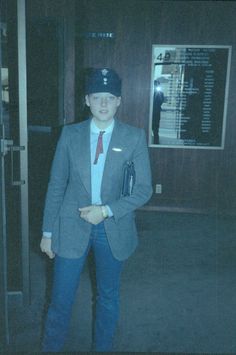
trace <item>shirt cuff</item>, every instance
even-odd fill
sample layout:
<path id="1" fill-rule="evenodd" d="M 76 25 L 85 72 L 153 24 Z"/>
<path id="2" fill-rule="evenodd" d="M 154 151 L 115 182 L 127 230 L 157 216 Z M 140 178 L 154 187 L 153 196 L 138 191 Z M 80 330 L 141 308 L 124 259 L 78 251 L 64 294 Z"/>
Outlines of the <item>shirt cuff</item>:
<path id="1" fill-rule="evenodd" d="M 107 209 L 108 213 L 108 217 L 112 217 L 113 216 L 113 212 L 112 211 L 108 205 L 105 205 L 105 206 Z"/>
<path id="2" fill-rule="evenodd" d="M 43 237 L 47 238 L 51 238 L 52 237 L 52 233 L 50 232 L 43 232 Z"/>

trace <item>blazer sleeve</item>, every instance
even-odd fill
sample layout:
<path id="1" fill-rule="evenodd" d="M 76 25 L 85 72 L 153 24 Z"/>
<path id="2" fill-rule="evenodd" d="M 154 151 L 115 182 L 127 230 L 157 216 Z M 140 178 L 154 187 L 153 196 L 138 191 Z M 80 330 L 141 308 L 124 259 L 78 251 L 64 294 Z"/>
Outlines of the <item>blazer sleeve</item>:
<path id="1" fill-rule="evenodd" d="M 68 140 L 67 127 L 65 126 L 62 131 L 61 135 L 57 144 L 56 150 L 53 161 L 50 176 L 46 197 L 45 204 L 43 220 L 43 231 L 51 232 L 53 230 L 53 226 L 60 209 L 64 196 L 67 186 L 69 175 L 69 167 Z"/>
<path id="2" fill-rule="evenodd" d="M 112 211 L 115 219 L 117 221 L 128 213 L 129 213 L 142 206 L 149 200 L 151 196 L 153 191 L 152 187 L 151 174 L 150 164 L 146 139 L 145 133 L 143 129 L 140 129 L 139 132 L 140 132 L 138 140 L 133 152 L 133 159 L 136 175 L 136 179 L 132 194 L 131 196 L 122 197 L 118 200 L 109 202 L 108 204 Z"/>

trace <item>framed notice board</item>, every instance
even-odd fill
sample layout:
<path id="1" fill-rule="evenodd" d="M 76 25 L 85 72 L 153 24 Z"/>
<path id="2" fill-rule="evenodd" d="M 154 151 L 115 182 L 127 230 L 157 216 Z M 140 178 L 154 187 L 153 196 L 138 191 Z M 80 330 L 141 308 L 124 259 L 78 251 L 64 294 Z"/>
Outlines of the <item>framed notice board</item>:
<path id="1" fill-rule="evenodd" d="M 218 149 L 224 149 L 226 118 L 231 57 L 231 46 L 179 45 L 152 45 L 152 67 L 149 128 L 149 146 L 154 147 L 187 148 Z"/>

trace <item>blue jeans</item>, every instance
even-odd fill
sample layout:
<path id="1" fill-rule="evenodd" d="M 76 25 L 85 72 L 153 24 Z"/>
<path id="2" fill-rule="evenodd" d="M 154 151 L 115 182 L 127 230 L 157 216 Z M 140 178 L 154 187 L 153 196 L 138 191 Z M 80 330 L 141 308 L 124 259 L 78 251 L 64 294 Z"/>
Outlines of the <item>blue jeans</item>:
<path id="1" fill-rule="evenodd" d="M 95 256 L 96 272 L 97 288 L 96 309 L 94 349 L 96 351 L 111 351 L 113 338 L 118 319 L 119 309 L 119 290 L 120 278 L 123 262 L 119 261 L 113 257 L 107 239 L 103 223 L 93 226 L 88 247 L 85 253 L 81 258 L 75 259 L 70 259 L 57 256 L 55 257 L 53 286 L 51 303 L 48 310 L 42 347 L 42 351 L 47 352 L 56 352 L 61 351 L 65 342 L 69 326 L 72 307 L 74 302 L 75 295 L 79 284 L 80 277 L 89 249 L 92 248 Z"/>

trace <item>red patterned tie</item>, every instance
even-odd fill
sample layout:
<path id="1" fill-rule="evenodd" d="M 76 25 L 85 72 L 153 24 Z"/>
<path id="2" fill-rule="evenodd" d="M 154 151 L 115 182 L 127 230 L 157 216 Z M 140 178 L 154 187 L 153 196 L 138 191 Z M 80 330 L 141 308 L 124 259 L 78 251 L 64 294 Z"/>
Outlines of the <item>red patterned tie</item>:
<path id="1" fill-rule="evenodd" d="M 102 138 L 104 133 L 106 132 L 104 131 L 100 131 L 98 138 L 96 152 L 94 163 L 95 164 L 97 164 L 98 159 L 100 154 L 104 153 L 103 152 L 103 142 Z"/>

